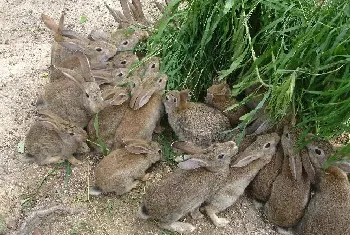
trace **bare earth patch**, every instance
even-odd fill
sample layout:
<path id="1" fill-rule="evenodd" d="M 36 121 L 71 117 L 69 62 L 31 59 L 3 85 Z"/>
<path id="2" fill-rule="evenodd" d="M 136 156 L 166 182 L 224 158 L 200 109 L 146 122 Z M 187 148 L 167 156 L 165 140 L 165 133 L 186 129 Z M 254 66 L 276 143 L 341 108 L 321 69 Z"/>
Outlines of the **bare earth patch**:
<path id="1" fill-rule="evenodd" d="M 171 234 L 158 228 L 154 222 L 141 220 L 137 216 L 138 207 L 146 186 L 170 173 L 170 169 L 166 164 L 160 163 L 155 167 L 150 180 L 141 184 L 130 193 L 120 197 L 111 194 L 98 197 L 87 197 L 88 185 L 93 183 L 93 169 L 96 159 L 93 155 L 87 156 L 82 166 L 74 167 L 68 183 L 65 183 L 65 167 L 59 167 L 52 175 L 45 177 L 55 166 L 40 167 L 35 164 L 25 163 L 23 154 L 18 153 L 17 146 L 23 140 L 31 124 L 36 119 L 35 106 L 36 98 L 48 81 L 48 68 L 50 64 L 50 50 L 53 37 L 49 31 L 40 20 L 40 16 L 43 11 L 57 20 L 62 10 L 66 10 L 66 27 L 79 31 L 86 34 L 95 28 L 101 28 L 107 31 L 113 29 L 116 25 L 101 1 L 87 1 L 77 0 L 67 1 L 59 0 L 55 1 L 45 0 L 28 1 L 14 0 L 10 1 L 0 0 L 0 23 L 1 27 L 0 42 L 0 134 L 0 213 L 4 218 L 8 227 L 8 234 L 17 234 L 26 221 L 28 234 L 114 234 L 122 235 L 143 234 Z M 261 211 L 257 211 L 250 199 L 245 197 L 240 199 L 236 205 L 228 210 L 223 214 L 232 221 L 226 228 L 215 228 L 206 217 L 197 221 L 186 218 L 196 225 L 198 229 L 192 234 L 237 234 L 277 234 L 262 216 Z M 149 15 L 156 14 L 155 5 L 143 0 L 145 8 Z M 53 212 L 49 213 L 40 220 L 40 213 L 51 208 Z M 114 7 L 120 7 L 117 1 L 107 0 L 108 4 Z M 79 23 L 79 18 L 85 14 L 87 21 L 83 24 Z M 36 191 L 43 180 L 45 180 L 39 190 Z"/>

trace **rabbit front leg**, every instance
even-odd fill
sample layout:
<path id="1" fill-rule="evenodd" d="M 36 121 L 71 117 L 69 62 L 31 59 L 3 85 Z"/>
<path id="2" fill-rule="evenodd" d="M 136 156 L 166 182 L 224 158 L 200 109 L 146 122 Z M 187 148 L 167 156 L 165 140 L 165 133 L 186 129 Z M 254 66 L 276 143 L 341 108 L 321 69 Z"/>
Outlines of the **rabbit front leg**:
<path id="1" fill-rule="evenodd" d="M 204 216 L 200 211 L 200 207 L 199 207 L 195 209 L 191 212 L 190 213 L 191 217 L 196 220 L 199 219 L 203 218 Z"/>
<path id="2" fill-rule="evenodd" d="M 227 225 L 230 221 L 229 220 L 225 218 L 221 218 L 217 216 L 217 213 L 221 212 L 214 206 L 212 205 L 208 205 L 204 207 L 206 213 L 212 221 L 216 227 L 223 227 Z"/>

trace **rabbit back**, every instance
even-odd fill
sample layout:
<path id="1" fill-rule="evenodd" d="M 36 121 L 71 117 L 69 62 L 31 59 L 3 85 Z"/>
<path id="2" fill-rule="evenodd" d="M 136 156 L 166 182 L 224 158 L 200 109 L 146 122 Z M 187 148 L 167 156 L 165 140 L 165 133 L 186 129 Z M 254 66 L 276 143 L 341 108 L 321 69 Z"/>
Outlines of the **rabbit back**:
<path id="1" fill-rule="evenodd" d="M 144 140 L 149 141 L 152 139 L 152 135 L 157 123 L 160 119 L 162 111 L 162 91 L 157 93 L 153 94 L 149 101 L 141 108 L 137 110 L 134 110 L 128 107 L 122 120 L 115 133 L 115 140 L 116 146 L 122 146 L 122 139 L 127 138 L 143 139 Z"/>
<path id="2" fill-rule="evenodd" d="M 214 142 L 219 141 L 223 141 L 227 138 L 222 132 L 231 128 L 229 121 L 226 116 L 225 116 L 218 110 L 201 103 L 190 103 L 189 107 L 183 110 L 170 113 L 168 113 L 168 120 L 170 125 L 180 140 L 187 140 L 195 143 L 201 146 L 207 146 Z"/>
<path id="3" fill-rule="evenodd" d="M 26 136 L 25 141 L 26 151 L 29 156 L 34 157 L 36 161 L 39 165 L 43 165 L 47 164 L 56 163 L 61 160 L 68 159 L 71 155 L 77 151 L 83 141 L 76 138 L 74 134 L 66 133 L 61 132 L 50 123 L 45 121 L 36 121 L 31 127 L 29 131 Z"/>
<path id="4" fill-rule="evenodd" d="M 38 107 L 40 111 L 41 108 L 48 109 L 63 119 L 70 122 L 79 125 L 77 126 L 85 127 L 89 121 L 92 115 L 92 113 L 86 108 L 84 104 L 86 97 L 85 93 L 75 82 L 68 79 L 64 79 L 62 80 L 58 80 L 52 83 L 48 84 L 45 88 L 42 100 L 38 102 Z"/>
<path id="5" fill-rule="evenodd" d="M 150 166 L 147 159 L 143 154 L 131 154 L 124 149 L 117 149 L 110 153 L 109 155 L 105 156 L 97 166 L 95 170 L 95 184 L 102 192 L 106 193 L 110 192 L 114 192 L 118 195 L 122 195 L 130 190 L 134 180 L 140 178 L 144 175 L 144 171 Z"/>
<path id="6" fill-rule="evenodd" d="M 147 191 L 144 199 L 143 206 L 147 210 L 147 214 L 151 217 L 162 222 L 172 222 L 178 220 L 183 216 L 197 208 L 217 190 L 218 190 L 226 178 L 223 174 L 221 177 L 203 169 L 197 169 L 189 171 L 179 169 L 156 185 L 152 185 Z"/>

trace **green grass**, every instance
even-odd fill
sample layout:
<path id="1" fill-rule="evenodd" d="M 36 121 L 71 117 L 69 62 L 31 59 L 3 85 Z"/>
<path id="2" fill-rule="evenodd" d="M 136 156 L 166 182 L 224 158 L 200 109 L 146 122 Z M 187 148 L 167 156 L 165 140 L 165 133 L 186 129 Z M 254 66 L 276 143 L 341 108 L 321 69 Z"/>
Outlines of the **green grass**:
<path id="1" fill-rule="evenodd" d="M 94 127 L 97 139 L 97 142 L 99 143 L 95 143 L 91 141 L 90 142 L 98 146 L 103 154 L 104 156 L 108 155 L 110 151 L 107 147 L 102 139 L 100 138 L 99 133 L 99 124 L 98 113 L 96 113 L 94 119 Z"/>
<path id="2" fill-rule="evenodd" d="M 241 98 L 241 105 L 257 95 L 258 89 L 246 97 L 243 90 L 255 84 L 266 91 L 265 98 L 259 108 L 266 106 L 270 116 L 278 122 L 289 112 L 294 113 L 299 121 L 298 127 L 327 139 L 335 137 L 344 132 L 350 132 L 350 3 L 346 1 L 329 1 L 328 5 L 320 6 L 313 1 L 281 0 L 252 1 L 214 0 L 203 1 L 197 0 L 186 1 L 186 6 L 179 8 L 180 0 L 173 0 L 164 14 L 171 16 L 159 23 L 153 35 L 147 43 L 148 53 L 162 57 L 161 71 L 169 75 L 167 89 L 191 88 L 195 100 L 201 99 L 214 79 L 226 79 L 232 86 L 232 94 Z M 243 124 L 248 124 L 256 110 L 244 117 Z M 350 152 L 348 146 L 341 151 L 342 155 Z"/>

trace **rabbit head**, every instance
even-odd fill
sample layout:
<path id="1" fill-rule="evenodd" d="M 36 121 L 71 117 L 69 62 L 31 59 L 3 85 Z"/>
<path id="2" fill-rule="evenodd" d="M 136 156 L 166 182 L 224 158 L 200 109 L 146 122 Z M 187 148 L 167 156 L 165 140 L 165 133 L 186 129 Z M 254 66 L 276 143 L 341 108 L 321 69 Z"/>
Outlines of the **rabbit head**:
<path id="1" fill-rule="evenodd" d="M 206 103 L 210 104 L 214 102 L 216 100 L 223 101 L 227 100 L 230 96 L 231 92 L 229 85 L 225 81 L 218 84 L 214 84 L 210 87 L 207 90 Z"/>
<path id="2" fill-rule="evenodd" d="M 184 108 L 185 110 L 188 105 L 188 102 L 191 96 L 190 97 L 189 91 L 187 88 L 186 90 L 178 91 L 175 90 L 168 92 L 163 101 L 163 103 L 165 107 L 166 113 L 172 113 L 183 110 Z"/>
<path id="3" fill-rule="evenodd" d="M 114 45 L 109 43 L 102 40 L 93 41 L 86 38 L 71 30 L 64 30 L 64 13 L 62 13 L 60 20 L 59 25 L 56 24 L 52 18 L 42 13 L 42 19 L 45 24 L 50 30 L 54 32 L 55 36 L 55 41 L 60 45 L 70 51 L 79 51 L 85 54 L 89 58 L 93 68 L 98 68 L 105 67 L 105 63 L 117 53 L 117 49 Z"/>
<path id="4" fill-rule="evenodd" d="M 163 74 L 153 73 L 155 74 L 151 74 L 142 81 L 139 85 L 135 87 L 131 93 L 130 105 L 130 109 L 131 108 L 135 110 L 139 109 L 145 105 L 149 100 L 154 93 L 159 92 L 163 92 L 166 86 L 167 79 L 168 79 L 167 75 Z"/>
<path id="5" fill-rule="evenodd" d="M 232 156 L 238 152 L 238 149 L 234 141 L 230 141 L 222 143 L 217 143 L 213 144 L 207 148 L 203 149 L 189 142 L 183 141 L 173 142 L 172 146 L 185 152 L 193 155 L 185 161 L 179 163 L 178 166 L 182 169 L 193 169 L 203 167 L 212 172 L 216 172 L 221 171 L 227 167 L 231 161 Z"/>

